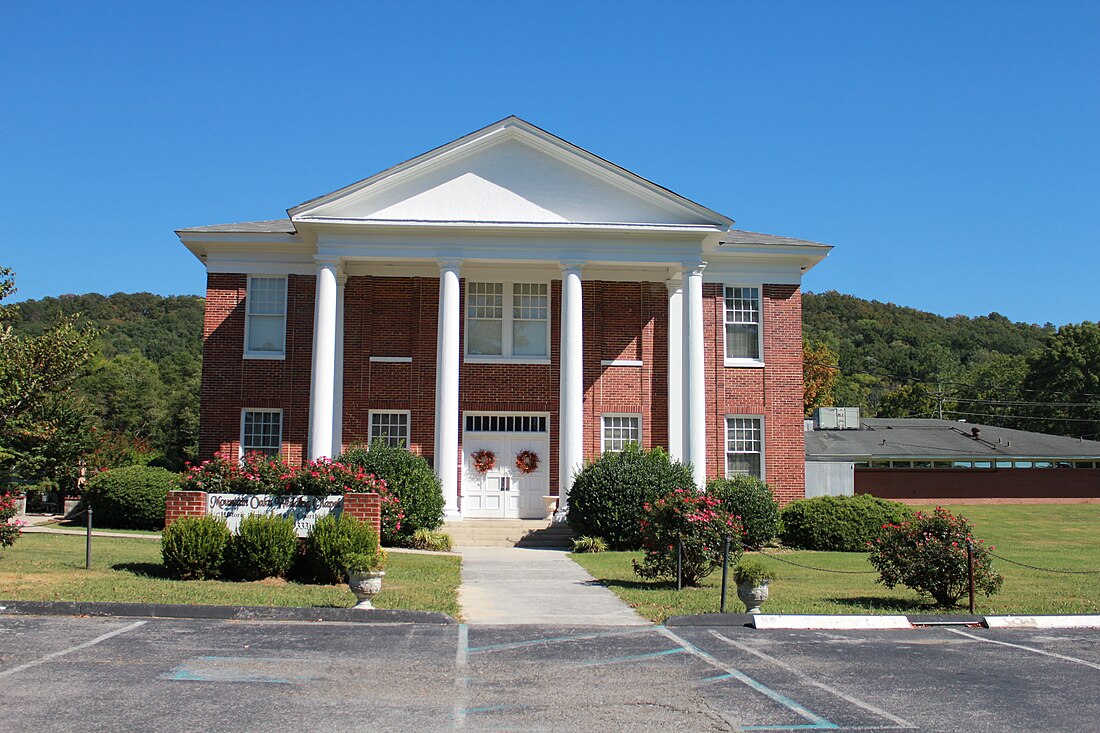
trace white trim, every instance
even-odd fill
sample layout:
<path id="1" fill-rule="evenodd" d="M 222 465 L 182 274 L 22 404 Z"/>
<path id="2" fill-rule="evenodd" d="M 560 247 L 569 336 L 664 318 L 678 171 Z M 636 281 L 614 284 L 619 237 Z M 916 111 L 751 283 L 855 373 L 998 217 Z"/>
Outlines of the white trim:
<path id="1" fill-rule="evenodd" d="M 723 367 L 738 367 L 761 368 L 765 366 L 764 340 L 764 324 L 765 320 L 764 305 L 764 288 L 763 283 L 727 282 L 722 283 L 722 299 L 721 303 L 722 313 L 721 325 L 723 350 Z M 759 319 L 757 323 L 758 333 L 758 350 L 759 358 L 731 357 L 727 356 L 726 331 L 726 289 L 735 287 L 748 288 L 754 288 L 758 290 Z"/>
<path id="2" fill-rule="evenodd" d="M 286 354 L 286 335 L 289 317 L 288 284 L 289 277 L 285 275 L 249 274 L 246 277 L 244 341 L 242 353 L 244 359 L 279 360 L 285 360 Z M 253 278 L 266 279 L 281 279 L 283 284 L 283 310 L 282 344 L 279 352 L 272 352 L 262 351 L 254 352 L 249 350 L 250 336 L 250 326 L 252 315 L 249 311 L 249 298 L 252 291 L 252 282 Z M 272 318 L 274 314 L 263 314 Z"/>
<path id="3" fill-rule="evenodd" d="M 723 435 L 723 474 L 726 478 L 730 478 L 728 459 L 729 452 L 728 422 L 731 418 L 754 419 L 759 420 L 760 434 L 760 480 L 766 481 L 766 425 L 765 416 L 761 414 L 738 414 L 725 414 L 722 425 Z M 752 453 L 743 453 L 748 456 Z"/>
<path id="4" fill-rule="evenodd" d="M 275 413 L 279 414 L 279 451 L 278 455 L 283 455 L 283 412 L 282 408 L 266 408 L 244 407 L 240 410 L 239 436 L 238 447 L 238 458 L 243 459 L 245 452 L 245 417 L 246 413 Z M 252 448 L 256 449 L 254 445 Z"/>
<path id="5" fill-rule="evenodd" d="M 643 366 L 643 360 L 625 359 L 611 359 L 609 360 L 601 360 L 601 366 L 624 367 L 639 367 Z"/>
<path id="6" fill-rule="evenodd" d="M 643 444 L 644 432 L 644 421 L 641 413 L 607 412 L 600 415 L 600 420 L 601 454 L 607 451 L 606 442 L 606 418 L 630 418 L 637 419 L 638 423 L 638 434 L 637 443 L 640 448 Z"/>
<path id="7" fill-rule="evenodd" d="M 389 409 L 372 409 L 368 411 L 368 430 L 367 443 L 368 447 L 373 443 L 375 439 L 373 435 L 373 417 L 376 415 L 390 415 L 401 414 L 407 417 L 406 425 L 407 433 L 405 436 L 405 443 L 403 447 L 407 450 L 410 450 L 412 428 L 411 411 L 397 409 L 393 410 Z"/>
<path id="8" fill-rule="evenodd" d="M 414 357 L 408 356 L 369 356 L 369 362 L 374 363 L 412 363 Z"/>
<path id="9" fill-rule="evenodd" d="M 551 363 L 552 299 L 552 280 L 537 279 L 528 281 L 501 279 L 480 279 L 467 276 L 463 278 L 464 282 L 462 300 L 463 360 L 466 363 L 515 364 L 547 365 Z M 502 306 L 501 328 L 502 354 L 498 356 L 490 354 L 469 354 L 468 317 L 469 287 L 471 283 L 501 284 L 502 290 Z M 546 355 L 513 355 L 513 310 L 516 285 L 545 285 L 547 302 L 546 335 Z"/>

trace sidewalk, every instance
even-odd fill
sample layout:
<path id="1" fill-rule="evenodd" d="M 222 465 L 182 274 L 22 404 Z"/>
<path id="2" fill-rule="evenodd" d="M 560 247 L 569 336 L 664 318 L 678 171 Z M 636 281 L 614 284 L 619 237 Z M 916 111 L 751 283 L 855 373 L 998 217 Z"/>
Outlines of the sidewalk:
<path id="1" fill-rule="evenodd" d="M 536 624 L 569 625 L 649 625 L 648 621 L 637 614 L 610 591 L 597 583 L 585 570 L 571 560 L 565 551 L 504 547 L 467 547 L 458 549 L 463 559 L 459 601 L 464 618 L 471 625 Z"/>

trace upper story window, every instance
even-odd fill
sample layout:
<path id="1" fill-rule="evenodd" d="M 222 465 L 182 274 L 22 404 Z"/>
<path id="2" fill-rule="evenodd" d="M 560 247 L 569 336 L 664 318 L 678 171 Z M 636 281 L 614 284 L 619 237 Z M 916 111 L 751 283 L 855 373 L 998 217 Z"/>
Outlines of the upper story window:
<path id="1" fill-rule="evenodd" d="M 549 354 L 549 287 L 548 283 L 468 282 L 466 286 L 466 356 L 471 357 L 542 361 L 547 359 Z"/>
<path id="2" fill-rule="evenodd" d="M 641 445 L 641 415 L 631 415 L 604 414 L 602 418 L 602 451 L 620 452 L 632 443 Z"/>
<path id="3" fill-rule="evenodd" d="M 244 409 L 242 413 L 242 421 L 240 447 L 242 456 L 249 453 L 258 452 L 271 456 L 278 456 L 281 452 L 282 411 L 278 409 Z"/>
<path id="4" fill-rule="evenodd" d="M 725 291 L 724 321 L 725 325 L 725 362 L 731 365 L 762 362 L 761 300 L 759 287 L 739 286 L 726 286 Z"/>
<path id="5" fill-rule="evenodd" d="M 287 303 L 287 277 L 263 277 L 249 276 L 246 297 L 245 356 L 253 358 L 282 358 L 285 354 L 285 342 Z"/>

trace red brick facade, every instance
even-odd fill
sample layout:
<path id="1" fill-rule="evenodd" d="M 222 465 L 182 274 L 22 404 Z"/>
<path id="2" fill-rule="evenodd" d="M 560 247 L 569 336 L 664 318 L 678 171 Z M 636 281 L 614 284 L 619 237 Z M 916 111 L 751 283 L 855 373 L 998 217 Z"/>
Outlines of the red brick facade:
<path id="1" fill-rule="evenodd" d="M 344 446 L 369 439 L 369 409 L 411 411 L 410 449 L 431 458 L 434 440 L 436 334 L 439 288 L 436 278 L 349 277 L 344 290 Z M 291 275 L 288 284 L 286 360 L 247 360 L 243 358 L 246 275 L 209 274 L 206 310 L 200 451 L 204 459 L 219 450 L 237 454 L 242 408 L 281 408 L 283 412 L 283 452 L 293 464 L 300 462 L 306 451 L 311 363 L 314 277 Z M 804 496 L 800 290 L 795 285 L 764 285 L 762 294 L 765 367 L 724 367 L 723 286 L 709 283 L 704 289 L 708 477 L 725 474 L 725 416 L 731 413 L 764 417 L 766 478 L 783 502 Z M 601 414 L 612 412 L 641 414 L 644 447 L 668 446 L 668 294 L 664 283 L 587 281 L 583 283 L 585 456 L 594 458 L 601 449 Z M 550 289 L 550 364 L 461 364 L 459 416 L 466 411 L 530 411 L 550 414 L 550 476 L 557 477 L 561 280 L 554 280 Z M 370 357 L 412 357 L 412 362 L 371 362 Z M 609 366 L 601 363 L 610 360 L 640 361 L 642 366 Z"/>

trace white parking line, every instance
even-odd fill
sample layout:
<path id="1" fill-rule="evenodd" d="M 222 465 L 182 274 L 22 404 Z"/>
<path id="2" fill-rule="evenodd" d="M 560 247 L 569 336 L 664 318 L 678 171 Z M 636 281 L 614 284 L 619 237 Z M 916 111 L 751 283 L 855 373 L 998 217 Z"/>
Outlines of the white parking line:
<path id="1" fill-rule="evenodd" d="M 37 659 L 0 672 L 0 678 L 4 678 L 59 657 L 90 647 L 146 624 L 146 621 L 138 621 L 104 634 L 84 643 L 62 650 L 50 653 Z"/>
<path id="2" fill-rule="evenodd" d="M 797 677 L 802 681 L 825 691 L 853 705 L 873 714 L 884 718 L 903 728 L 915 728 L 915 725 L 882 709 L 858 699 L 831 686 L 814 679 L 802 671 L 785 662 L 758 650 L 729 638 L 711 629 L 710 634 L 727 644 L 758 657 L 781 668 Z"/>
<path id="3" fill-rule="evenodd" d="M 978 641 L 988 643 L 1005 646 L 1022 650 L 1067 661 L 1100 670 L 1100 664 L 1098 664 L 1077 658 L 1022 645 L 980 637 L 960 630 L 948 628 L 947 631 Z"/>

